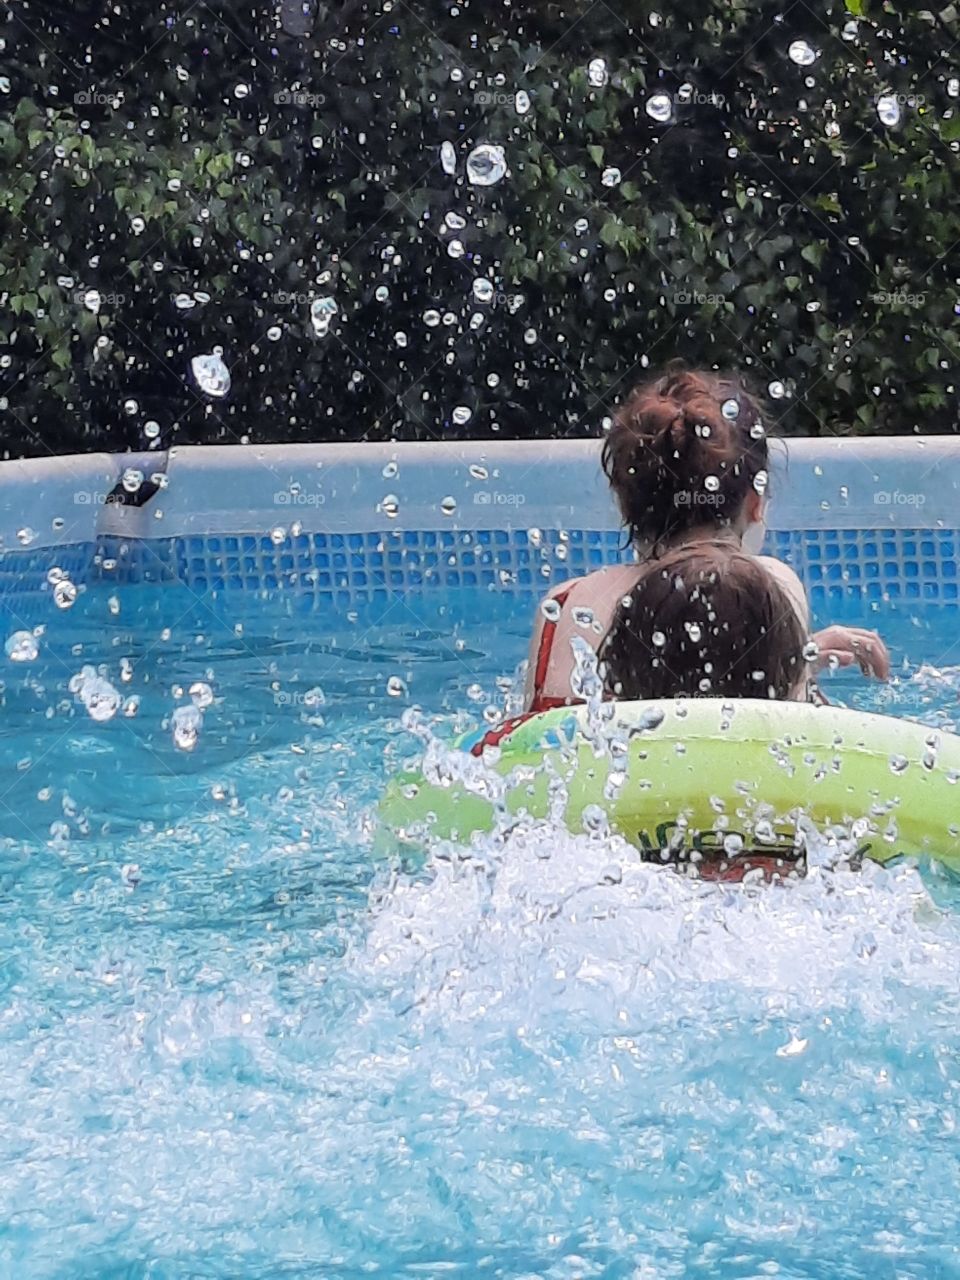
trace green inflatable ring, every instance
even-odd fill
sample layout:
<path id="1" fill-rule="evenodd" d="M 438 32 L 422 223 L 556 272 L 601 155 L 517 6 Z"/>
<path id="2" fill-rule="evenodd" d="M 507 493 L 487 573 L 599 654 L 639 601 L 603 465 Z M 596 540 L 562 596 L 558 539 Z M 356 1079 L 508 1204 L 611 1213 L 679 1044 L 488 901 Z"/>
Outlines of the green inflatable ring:
<path id="1" fill-rule="evenodd" d="M 732 862 L 772 859 L 782 866 L 799 858 L 806 823 L 853 836 L 857 853 L 883 863 L 902 856 L 926 855 L 960 871 L 960 737 L 907 721 L 839 708 L 748 700 L 691 699 L 674 702 L 603 703 L 599 713 L 578 705 L 520 718 L 504 727 L 466 735 L 422 770 L 395 775 L 381 800 L 380 816 L 386 848 L 423 848 L 437 840 L 467 841 L 476 832 L 490 831 L 515 819 L 541 819 L 556 811 L 558 787 L 564 790 L 563 821 L 572 832 L 590 830 L 605 821 L 650 860 L 684 860 L 725 870 Z"/>

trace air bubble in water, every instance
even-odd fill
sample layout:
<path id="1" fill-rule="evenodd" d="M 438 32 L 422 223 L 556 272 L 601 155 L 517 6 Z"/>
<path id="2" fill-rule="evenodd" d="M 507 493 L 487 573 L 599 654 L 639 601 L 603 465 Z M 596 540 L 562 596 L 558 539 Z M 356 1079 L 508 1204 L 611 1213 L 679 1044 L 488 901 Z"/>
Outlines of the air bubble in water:
<path id="1" fill-rule="evenodd" d="M 215 398 L 223 398 L 228 394 L 231 384 L 231 376 L 221 357 L 221 352 L 218 347 L 213 353 L 192 357 L 191 370 L 196 383 L 205 394 Z"/>
<path id="2" fill-rule="evenodd" d="M 266 332 L 267 339 L 272 342 L 278 341 L 282 335 L 282 329 L 278 326 L 270 326 Z"/>
<path id="3" fill-rule="evenodd" d="M 656 123 L 666 123 L 670 120 L 672 113 L 672 101 L 667 93 L 656 93 L 649 98 L 645 105 L 646 112 Z"/>
<path id="4" fill-rule="evenodd" d="M 506 172 L 506 160 L 503 146 L 486 143 L 482 143 L 471 151 L 467 158 L 466 167 L 468 181 L 473 185 L 490 186 L 500 181 Z"/>
<path id="5" fill-rule="evenodd" d="M 401 697 L 407 695 L 407 684 L 399 677 L 394 675 L 389 677 L 386 686 L 388 695 L 392 697 Z"/>
<path id="6" fill-rule="evenodd" d="M 472 411 L 468 406 L 460 405 L 454 408 L 451 416 L 454 423 L 460 426 L 466 425 L 472 419 Z"/>
<path id="7" fill-rule="evenodd" d="M 36 638 L 31 631 L 21 630 L 10 635 L 5 643 L 5 653 L 10 660 L 16 662 L 26 662 L 33 661 L 38 657 L 39 648 Z"/>
<path id="8" fill-rule="evenodd" d="M 774 380 L 769 383 L 768 388 L 768 394 L 774 399 L 782 399 L 786 394 L 786 389 L 784 383 L 778 380 Z"/>
<path id="9" fill-rule="evenodd" d="M 815 62 L 818 55 L 816 51 L 806 40 L 799 39 L 792 42 L 788 49 L 788 56 L 794 63 L 800 66 L 810 66 Z"/>

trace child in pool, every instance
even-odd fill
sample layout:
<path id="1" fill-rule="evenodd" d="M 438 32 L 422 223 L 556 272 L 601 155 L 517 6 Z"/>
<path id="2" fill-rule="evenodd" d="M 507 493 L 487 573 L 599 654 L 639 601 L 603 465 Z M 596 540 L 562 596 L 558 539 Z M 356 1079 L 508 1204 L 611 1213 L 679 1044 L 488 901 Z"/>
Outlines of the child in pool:
<path id="1" fill-rule="evenodd" d="M 638 386 L 618 412 L 602 449 L 602 465 L 618 501 L 625 527 L 641 562 L 608 567 L 555 587 L 541 604 L 531 640 L 525 696 L 527 710 L 537 711 L 578 701 L 570 692 L 574 663 L 571 641 L 578 635 L 598 650 L 622 599 L 633 591 L 646 565 L 670 551 L 719 542 L 740 549 L 766 571 L 758 588 L 770 592 L 775 585 L 789 601 L 803 632 L 809 629 L 809 606 L 799 577 L 785 563 L 752 553 L 762 542 L 769 458 L 767 435 L 759 404 L 737 376 L 675 368 L 662 377 Z M 812 670 L 857 663 L 865 673 L 885 680 L 889 673 L 889 655 L 877 633 L 853 627 L 831 626 L 813 636 L 818 651 Z M 581 626 L 584 616 L 592 616 L 592 626 Z"/>
<path id="2" fill-rule="evenodd" d="M 814 652 L 792 601 L 759 558 L 747 554 L 728 542 L 706 541 L 673 549 L 645 566 L 631 591 L 621 600 L 600 650 L 600 670 L 608 697 L 625 700 L 670 698 L 674 696 L 752 698 L 804 701 L 810 698 L 809 679 Z"/>

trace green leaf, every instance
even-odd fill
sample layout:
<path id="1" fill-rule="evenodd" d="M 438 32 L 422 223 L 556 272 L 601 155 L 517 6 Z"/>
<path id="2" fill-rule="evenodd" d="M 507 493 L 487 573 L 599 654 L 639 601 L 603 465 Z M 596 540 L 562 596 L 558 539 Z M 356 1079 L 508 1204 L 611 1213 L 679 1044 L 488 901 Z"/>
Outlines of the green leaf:
<path id="1" fill-rule="evenodd" d="M 825 245 L 818 242 L 812 242 L 801 248 L 801 258 L 812 265 L 817 268 L 821 267 L 825 252 Z"/>
<path id="2" fill-rule="evenodd" d="M 590 157 L 598 167 L 603 167 L 604 161 L 604 148 L 600 145 L 592 144 L 587 146 L 587 152 Z"/>

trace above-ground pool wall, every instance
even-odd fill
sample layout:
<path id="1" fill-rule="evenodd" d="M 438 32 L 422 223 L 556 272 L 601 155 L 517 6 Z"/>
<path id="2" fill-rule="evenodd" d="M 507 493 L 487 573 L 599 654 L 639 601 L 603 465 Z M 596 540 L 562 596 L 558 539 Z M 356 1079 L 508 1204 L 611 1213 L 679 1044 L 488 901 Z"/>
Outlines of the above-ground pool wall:
<path id="1" fill-rule="evenodd" d="M 0 464 L 0 591 L 7 607 L 50 589 L 46 573 L 57 566 L 79 584 L 180 581 L 199 594 L 283 590 L 303 604 L 349 605 L 443 586 L 534 598 L 552 583 L 627 556 L 617 514 L 599 466 L 599 442 L 465 442 L 447 444 L 238 446 L 182 448 L 143 456 L 105 454 Z M 960 442 L 940 437 L 904 439 L 794 440 L 773 445 L 767 550 L 791 562 L 804 580 L 815 605 L 915 599 L 956 606 L 960 488 Z M 107 496 L 123 490 L 124 472 L 135 490 L 142 471 L 152 495 L 139 506 L 120 505 Z"/>

